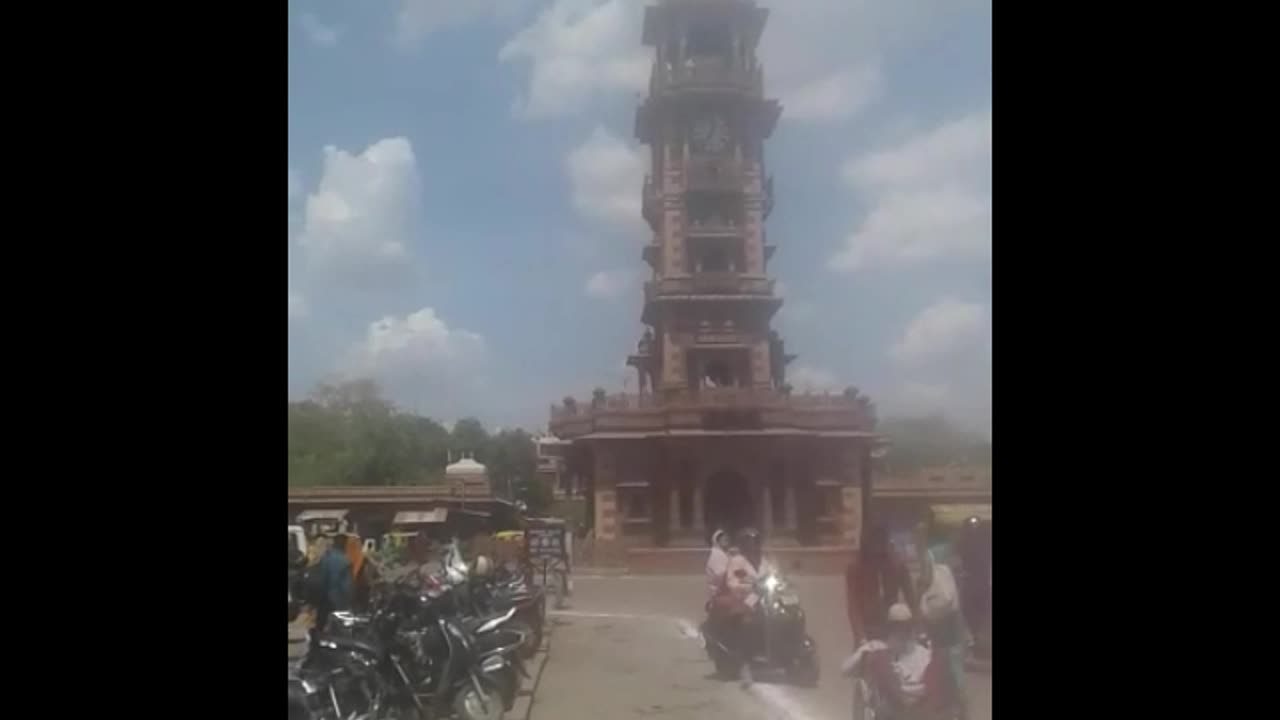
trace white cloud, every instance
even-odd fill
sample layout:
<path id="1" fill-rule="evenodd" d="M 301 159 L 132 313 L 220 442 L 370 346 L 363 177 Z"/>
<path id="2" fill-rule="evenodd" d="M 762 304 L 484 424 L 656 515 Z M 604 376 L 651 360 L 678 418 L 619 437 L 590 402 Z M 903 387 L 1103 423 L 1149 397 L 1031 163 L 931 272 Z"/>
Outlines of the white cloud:
<path id="1" fill-rule="evenodd" d="M 566 159 L 566 169 L 570 180 L 572 203 L 577 212 L 587 218 L 639 232 L 642 228 L 641 207 L 641 188 L 647 165 L 645 153 L 642 148 L 630 146 L 601 127 L 597 127 L 588 139 L 569 153 Z"/>
<path id="2" fill-rule="evenodd" d="M 288 316 L 290 320 L 305 318 L 309 313 L 309 306 L 306 300 L 302 295 L 291 292 L 288 295 Z"/>
<path id="3" fill-rule="evenodd" d="M 307 197 L 299 243 L 313 269 L 361 286 L 377 285 L 406 272 L 410 258 L 410 247 L 419 229 L 421 216 L 420 181 L 411 144 L 405 138 L 389 138 L 374 143 L 357 156 L 331 146 L 325 148 L 322 174 L 317 189 Z"/>
<path id="4" fill-rule="evenodd" d="M 846 180 L 856 187 L 876 189 L 881 188 L 903 189 L 926 187 L 962 179 L 982 180 L 990 177 L 991 163 L 992 116 L 990 108 L 964 116 L 910 139 L 899 146 L 874 152 L 847 162 L 842 171 Z"/>
<path id="5" fill-rule="evenodd" d="M 825 369 L 806 365 L 799 365 L 787 370 L 787 381 L 795 391 L 807 393 L 821 393 L 826 392 L 833 393 L 842 392 L 844 387 L 833 373 Z"/>
<path id="6" fill-rule="evenodd" d="M 910 365 L 920 365 L 936 360 L 952 357 L 957 353 L 972 349 L 981 340 L 987 325 L 986 314 L 982 305 L 975 303 L 968 303 L 946 298 L 924 309 L 908 324 L 901 339 L 890 348 L 890 357 Z"/>
<path id="7" fill-rule="evenodd" d="M 316 16 L 310 13 L 304 13 L 299 16 L 299 23 L 307 37 L 314 45 L 321 47 L 333 47 L 338 43 L 340 32 L 337 28 L 324 25 Z"/>
<path id="8" fill-rule="evenodd" d="M 403 317 L 387 316 L 371 324 L 364 341 L 357 350 L 354 368 L 372 373 L 412 367 L 463 368 L 485 350 L 484 340 L 480 335 L 466 330 L 450 329 L 431 307 L 427 307 Z"/>
<path id="9" fill-rule="evenodd" d="M 864 65 L 835 72 L 800 87 L 784 98 L 787 120 L 827 122 L 850 119 L 879 98 L 883 88 L 883 80 L 877 64 L 869 63 Z"/>
<path id="10" fill-rule="evenodd" d="M 900 338 L 887 353 L 896 363 L 899 379 L 886 398 L 886 407 L 890 414 L 920 415 L 940 412 L 971 429 L 989 433 L 991 421 L 991 328 L 987 309 L 981 305 L 947 298 L 940 300 L 922 311 L 908 323 Z"/>
<path id="11" fill-rule="evenodd" d="M 915 137 L 895 147 L 876 151 L 847 162 L 843 170 L 844 177 L 857 192 L 872 199 L 873 205 L 860 226 L 828 261 L 829 268 L 844 272 L 908 266 L 945 257 L 984 257 L 990 254 L 992 216 L 990 187 L 991 177 L 991 113 L 989 109 L 963 117 Z"/>
<path id="12" fill-rule="evenodd" d="M 914 415 L 925 415 L 943 411 L 950 394 L 946 385 L 907 381 L 899 389 L 899 396 L 903 409 Z"/>
<path id="13" fill-rule="evenodd" d="M 647 86 L 653 53 L 640 44 L 640 30 L 644 3 L 633 0 L 555 0 L 500 50 L 499 59 L 505 62 L 524 60 L 530 64 L 529 88 L 516 106 L 527 116 L 556 116 L 579 112 L 596 94 L 623 91 L 639 92 Z"/>
<path id="14" fill-rule="evenodd" d="M 462 26 L 475 21 L 510 18 L 530 4 L 531 0 L 399 0 L 399 9 L 396 15 L 393 43 L 402 50 L 413 50 L 429 35 L 437 31 Z"/>
<path id="15" fill-rule="evenodd" d="M 915 45 L 929 30 L 946 26 L 959 14 L 990 14 L 990 0 L 787 0 L 772 7 L 758 54 L 766 70 L 766 94 L 781 98 L 787 117 L 799 121 L 830 122 L 848 120 L 878 98 L 882 85 L 878 68 L 880 56 Z M 530 82 L 520 106 L 528 115 L 547 116 L 579 112 L 594 95 L 645 91 L 653 53 L 641 44 L 642 12 L 649 3 L 638 0 L 554 0 L 500 51 L 501 61 L 526 60 L 531 64 Z"/>
<path id="16" fill-rule="evenodd" d="M 635 286 L 636 278 L 634 271 L 622 270 L 596 272 L 588 278 L 584 291 L 587 296 L 600 299 L 610 300 L 617 299 L 628 293 Z"/>
<path id="17" fill-rule="evenodd" d="M 350 349 L 339 375 L 346 378 L 361 377 L 375 379 L 386 391 L 388 396 L 403 407 L 416 408 L 428 414 L 463 416 L 476 404 L 476 394 L 485 392 L 488 383 L 483 372 L 489 358 L 483 336 L 467 330 L 450 328 L 433 308 L 426 307 L 405 316 L 387 316 L 370 324 L 364 339 Z"/>

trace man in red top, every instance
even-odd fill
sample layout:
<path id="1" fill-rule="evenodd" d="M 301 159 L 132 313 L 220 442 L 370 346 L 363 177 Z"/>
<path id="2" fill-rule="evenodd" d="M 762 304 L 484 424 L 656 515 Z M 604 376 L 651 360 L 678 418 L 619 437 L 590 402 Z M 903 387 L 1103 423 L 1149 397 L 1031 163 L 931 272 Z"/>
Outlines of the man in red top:
<path id="1" fill-rule="evenodd" d="M 905 567 L 894 555 L 889 544 L 887 531 L 881 526 L 870 527 L 864 547 L 854 553 L 845 570 L 847 612 L 855 648 L 870 639 L 885 640 L 889 608 L 896 603 L 904 602 L 911 606 L 915 597 L 910 586 L 910 579 Z"/>

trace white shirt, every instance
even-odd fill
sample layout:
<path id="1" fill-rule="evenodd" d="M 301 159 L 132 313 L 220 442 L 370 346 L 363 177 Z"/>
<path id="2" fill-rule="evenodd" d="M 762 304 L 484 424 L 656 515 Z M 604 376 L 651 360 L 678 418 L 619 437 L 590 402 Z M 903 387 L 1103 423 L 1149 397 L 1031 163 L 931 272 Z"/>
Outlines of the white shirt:
<path id="1" fill-rule="evenodd" d="M 925 693 L 925 672 L 931 660 L 930 650 L 915 642 L 911 642 L 905 650 L 893 660 L 892 664 L 908 703 L 914 703 L 923 697 Z"/>
<path id="2" fill-rule="evenodd" d="M 725 575 L 729 562 L 729 556 L 719 545 L 713 546 L 706 565 L 706 573 L 708 585 L 709 596 L 714 597 L 719 591 L 724 582 Z"/>

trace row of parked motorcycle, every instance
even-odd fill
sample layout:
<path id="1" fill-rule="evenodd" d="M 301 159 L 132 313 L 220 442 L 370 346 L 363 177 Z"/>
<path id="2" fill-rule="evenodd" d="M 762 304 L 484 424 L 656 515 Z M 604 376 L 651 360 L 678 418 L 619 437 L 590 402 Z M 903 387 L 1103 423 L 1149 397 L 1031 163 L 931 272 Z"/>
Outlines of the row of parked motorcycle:
<path id="1" fill-rule="evenodd" d="M 484 572 L 487 560 L 479 557 L 473 570 L 454 546 L 447 548 L 440 573 L 413 571 L 395 579 L 382 579 L 374 586 L 368 613 L 333 613 L 323 634 L 316 636 L 302 662 L 289 665 L 289 720 L 498 720 L 513 707 L 524 680 L 530 679 L 524 664 L 540 647 L 546 608 L 542 589 L 500 567 Z"/>

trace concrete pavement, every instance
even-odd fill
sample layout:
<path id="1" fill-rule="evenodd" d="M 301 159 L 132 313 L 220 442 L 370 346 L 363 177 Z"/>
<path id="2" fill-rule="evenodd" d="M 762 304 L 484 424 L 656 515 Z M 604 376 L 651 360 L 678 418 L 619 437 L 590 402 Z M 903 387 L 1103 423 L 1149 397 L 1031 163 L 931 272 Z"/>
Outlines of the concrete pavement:
<path id="1" fill-rule="evenodd" d="M 780 683 L 759 682 L 745 693 L 736 683 L 717 681 L 695 630 L 702 619 L 705 588 L 699 576 L 620 576 L 575 577 L 575 591 L 568 610 L 550 613 L 556 625 L 556 645 L 545 668 L 531 716 L 533 720 L 595 720 L 599 718 L 663 717 L 678 720 L 728 720 L 732 718 L 780 720 L 832 720 L 850 717 L 852 687 L 839 673 L 840 664 L 850 651 L 850 635 L 844 611 L 844 589 L 840 577 L 791 577 L 805 607 L 809 632 L 818 644 L 822 676 L 817 688 L 802 688 Z M 991 674 L 971 673 L 967 679 L 972 720 L 991 720 Z"/>

